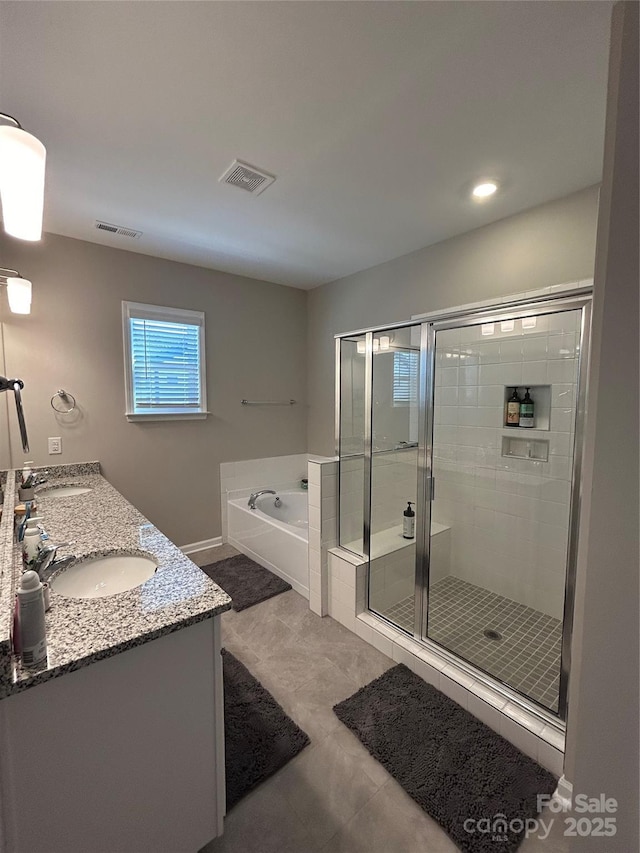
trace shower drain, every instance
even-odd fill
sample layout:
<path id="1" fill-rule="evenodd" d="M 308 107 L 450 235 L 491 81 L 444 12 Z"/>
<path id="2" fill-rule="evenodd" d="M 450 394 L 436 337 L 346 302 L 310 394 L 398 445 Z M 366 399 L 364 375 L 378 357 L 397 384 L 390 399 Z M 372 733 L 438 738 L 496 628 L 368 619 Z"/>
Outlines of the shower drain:
<path id="1" fill-rule="evenodd" d="M 503 639 L 501 634 L 497 631 L 493 629 L 485 629 L 483 632 L 484 636 L 490 640 L 499 641 Z"/>

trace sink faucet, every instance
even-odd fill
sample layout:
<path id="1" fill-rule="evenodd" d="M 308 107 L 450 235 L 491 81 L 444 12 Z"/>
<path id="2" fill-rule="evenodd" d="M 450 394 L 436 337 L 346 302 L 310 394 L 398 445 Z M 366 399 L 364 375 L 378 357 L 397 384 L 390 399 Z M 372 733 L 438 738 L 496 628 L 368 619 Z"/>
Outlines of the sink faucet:
<path id="1" fill-rule="evenodd" d="M 55 571 L 67 566 L 76 559 L 75 555 L 69 555 L 56 560 L 56 556 L 58 548 L 72 546 L 74 542 L 66 542 L 57 544 L 49 543 L 45 544 L 36 557 L 33 568 L 38 574 L 43 583 L 47 581 Z"/>
<path id="2" fill-rule="evenodd" d="M 276 494 L 275 490 L 268 489 L 264 489 L 251 494 L 248 501 L 248 505 L 250 509 L 255 510 L 256 508 L 256 501 L 259 496 L 266 494 Z"/>

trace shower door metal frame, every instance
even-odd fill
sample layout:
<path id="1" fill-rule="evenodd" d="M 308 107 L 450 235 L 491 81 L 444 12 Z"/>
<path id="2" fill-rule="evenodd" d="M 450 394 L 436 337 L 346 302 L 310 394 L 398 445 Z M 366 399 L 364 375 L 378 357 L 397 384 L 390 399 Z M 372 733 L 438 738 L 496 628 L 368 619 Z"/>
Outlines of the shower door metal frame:
<path id="1" fill-rule="evenodd" d="M 422 322 L 420 326 L 421 336 L 418 403 L 419 407 L 418 441 L 417 502 L 416 558 L 414 600 L 414 638 L 422 642 L 426 632 L 422 629 L 426 624 L 428 616 L 428 602 L 430 555 L 431 508 L 434 491 L 432 442 L 433 428 L 435 363 L 434 358 L 434 345 L 435 336 L 432 323 Z"/>
<path id="2" fill-rule="evenodd" d="M 413 639 L 443 656 L 502 694 L 512 702 L 536 713 L 550 725 L 562 730 L 567 714 L 571 643 L 573 623 L 581 493 L 581 475 L 590 337 L 592 288 L 590 286 L 556 295 L 544 295 L 482 308 L 469 308 L 397 323 L 379 325 L 336 335 L 336 453 L 340 459 L 341 339 L 365 335 L 364 453 L 363 555 L 366 560 L 366 608 L 369 609 L 371 523 L 372 445 L 373 335 L 402 328 L 417 328 L 421 329 L 418 447 L 415 612 Z M 565 578 L 558 715 L 432 640 L 428 636 L 428 617 L 431 504 L 434 496 L 433 457 L 435 350 L 437 331 L 561 312 L 581 309 L 580 346 L 576 398 L 570 507 Z"/>

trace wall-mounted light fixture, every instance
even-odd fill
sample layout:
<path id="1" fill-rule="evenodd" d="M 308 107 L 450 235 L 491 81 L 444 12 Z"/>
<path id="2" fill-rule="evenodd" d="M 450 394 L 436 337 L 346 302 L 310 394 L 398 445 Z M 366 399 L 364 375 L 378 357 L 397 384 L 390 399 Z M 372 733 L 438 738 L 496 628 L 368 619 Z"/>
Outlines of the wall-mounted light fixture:
<path id="1" fill-rule="evenodd" d="M 42 230 L 46 148 L 36 137 L 23 130 L 19 122 L 12 116 L 0 112 L 0 120 L 11 123 L 0 125 L 0 193 L 5 231 L 12 236 L 29 241 L 41 240 Z"/>
<path id="2" fill-rule="evenodd" d="M 23 278 L 17 270 L 4 268 L 0 268 L 0 283 L 6 283 L 9 306 L 12 313 L 21 314 L 29 314 L 31 309 L 31 304 L 32 284 L 30 280 Z"/>

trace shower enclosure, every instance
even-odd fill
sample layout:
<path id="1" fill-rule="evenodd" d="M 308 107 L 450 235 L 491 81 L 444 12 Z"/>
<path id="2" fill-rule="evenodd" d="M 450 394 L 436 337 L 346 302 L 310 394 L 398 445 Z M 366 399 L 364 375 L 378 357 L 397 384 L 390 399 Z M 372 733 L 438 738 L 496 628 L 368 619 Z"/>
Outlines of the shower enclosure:
<path id="1" fill-rule="evenodd" d="M 428 646 L 433 644 L 522 703 L 565 719 L 579 500 L 581 430 L 585 393 L 586 353 L 590 314 L 590 292 L 574 291 L 569 295 L 539 298 L 336 336 L 336 427 L 339 462 L 339 545 L 365 558 L 368 566 L 367 609 Z M 532 421 L 521 403 L 522 423 L 506 423 L 508 399 L 523 401 L 527 392 L 534 405 Z M 415 508 L 415 538 L 404 538 L 402 520 L 409 501 Z"/>

